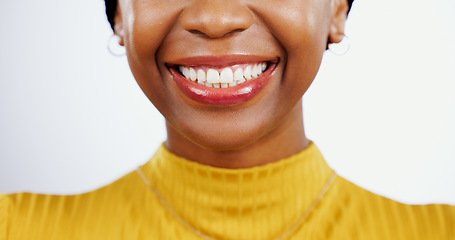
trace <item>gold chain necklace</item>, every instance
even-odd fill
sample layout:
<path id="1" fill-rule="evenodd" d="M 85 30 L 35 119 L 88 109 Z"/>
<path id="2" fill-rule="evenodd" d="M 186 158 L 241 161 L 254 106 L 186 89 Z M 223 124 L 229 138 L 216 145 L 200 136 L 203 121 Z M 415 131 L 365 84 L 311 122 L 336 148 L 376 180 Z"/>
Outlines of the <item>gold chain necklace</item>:
<path id="1" fill-rule="evenodd" d="M 197 235 L 203 239 L 208 240 L 215 240 L 215 239 L 203 233 L 192 226 L 179 215 L 168 203 L 154 187 L 153 187 L 140 168 L 135 169 L 145 184 L 157 198 L 160 202 L 171 214 L 175 218 L 184 226 L 192 232 Z M 276 240 L 283 240 L 303 222 L 306 217 L 308 216 L 323 197 L 330 187 L 336 178 L 337 174 L 333 170 L 324 186 L 322 188 L 317 196 L 303 214 L 299 218 L 296 222 L 290 226 L 287 230 L 280 235 Z"/>

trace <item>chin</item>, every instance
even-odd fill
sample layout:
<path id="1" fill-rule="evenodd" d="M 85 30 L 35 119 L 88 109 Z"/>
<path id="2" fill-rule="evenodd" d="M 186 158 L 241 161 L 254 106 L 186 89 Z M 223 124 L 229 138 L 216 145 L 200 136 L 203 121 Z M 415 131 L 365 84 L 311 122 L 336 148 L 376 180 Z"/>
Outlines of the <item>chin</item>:
<path id="1" fill-rule="evenodd" d="M 260 136 L 256 136 L 259 134 L 243 132 L 239 134 L 237 133 L 233 133 L 227 134 L 222 137 L 211 135 L 204 135 L 197 139 L 192 139 L 194 143 L 198 145 L 203 148 L 214 151 L 222 152 L 229 151 L 236 151 L 241 150 L 248 147 L 257 141 L 263 134 Z"/>
<path id="2" fill-rule="evenodd" d="M 249 147 L 268 133 L 271 126 L 264 126 L 260 124 L 246 121 L 240 123 L 228 125 L 223 125 L 229 127 L 220 128 L 220 125 L 209 125 L 203 124 L 196 126 L 192 125 L 181 128 L 177 131 L 182 135 L 192 144 L 196 145 L 201 148 L 213 151 L 223 152 L 224 151 L 238 151 Z"/>

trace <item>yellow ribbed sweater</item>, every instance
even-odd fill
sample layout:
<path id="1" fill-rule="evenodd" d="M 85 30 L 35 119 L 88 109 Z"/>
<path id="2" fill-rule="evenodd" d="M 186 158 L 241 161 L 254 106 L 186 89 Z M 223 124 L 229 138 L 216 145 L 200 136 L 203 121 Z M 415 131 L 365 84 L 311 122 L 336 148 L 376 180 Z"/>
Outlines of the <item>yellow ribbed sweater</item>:
<path id="1" fill-rule="evenodd" d="M 215 239 L 276 239 L 300 218 L 326 183 L 332 171 L 323 159 L 315 145 L 311 144 L 308 148 L 293 156 L 267 165 L 246 169 L 221 169 L 199 164 L 175 156 L 162 146 L 150 161 L 141 167 L 147 179 L 182 219 L 197 230 Z M 0 239 L 81 239 L 86 240 L 115 239 L 202 239 L 177 220 L 144 183 L 137 172 L 133 172 L 101 189 L 80 195 L 62 196 L 21 193 L 0 196 Z M 420 239 L 433 240 L 455 239 L 455 207 L 447 205 L 405 205 L 377 195 L 360 188 L 340 177 L 336 177 L 327 192 L 307 217 L 288 235 L 286 239 L 325 240 L 329 239 L 344 240 L 360 239 L 371 240 L 397 239 L 408 240 Z"/>

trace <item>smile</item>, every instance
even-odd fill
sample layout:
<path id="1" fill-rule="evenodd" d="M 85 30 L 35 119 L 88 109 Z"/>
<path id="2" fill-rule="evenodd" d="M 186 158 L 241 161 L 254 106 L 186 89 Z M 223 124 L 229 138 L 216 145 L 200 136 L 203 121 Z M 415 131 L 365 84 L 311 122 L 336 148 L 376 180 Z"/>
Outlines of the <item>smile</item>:
<path id="1" fill-rule="evenodd" d="M 279 61 L 278 58 L 259 57 L 251 55 L 245 56 L 232 55 L 230 56 L 214 57 L 210 56 L 196 57 L 180 59 L 173 63 L 166 64 L 176 85 L 185 96 L 192 100 L 206 105 L 219 106 L 235 105 L 244 103 L 252 99 L 260 93 L 270 80 L 274 74 Z"/>
<path id="2" fill-rule="evenodd" d="M 259 77 L 267 70 L 268 65 L 267 61 L 254 64 L 238 64 L 222 68 L 216 68 L 205 66 L 184 66 L 182 65 L 178 66 L 179 73 L 188 80 L 192 81 L 205 86 L 215 88 L 227 88 L 239 85 L 245 83 L 246 81 L 253 80 Z"/>

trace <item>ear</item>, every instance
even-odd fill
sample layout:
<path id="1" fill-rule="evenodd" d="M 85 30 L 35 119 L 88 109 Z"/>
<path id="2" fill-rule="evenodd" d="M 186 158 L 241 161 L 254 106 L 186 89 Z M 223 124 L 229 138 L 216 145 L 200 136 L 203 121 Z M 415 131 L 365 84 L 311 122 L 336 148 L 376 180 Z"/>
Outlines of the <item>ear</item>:
<path id="1" fill-rule="evenodd" d="M 114 18 L 114 32 L 118 37 L 119 35 L 119 45 L 124 46 L 124 37 L 123 20 L 121 10 L 119 5 L 121 4 L 118 1 L 117 5 Z"/>
<path id="2" fill-rule="evenodd" d="M 330 26 L 329 31 L 329 43 L 338 43 L 342 41 L 345 35 L 345 24 L 347 17 L 347 15 L 349 8 L 347 0 L 332 0 L 332 13 Z"/>

